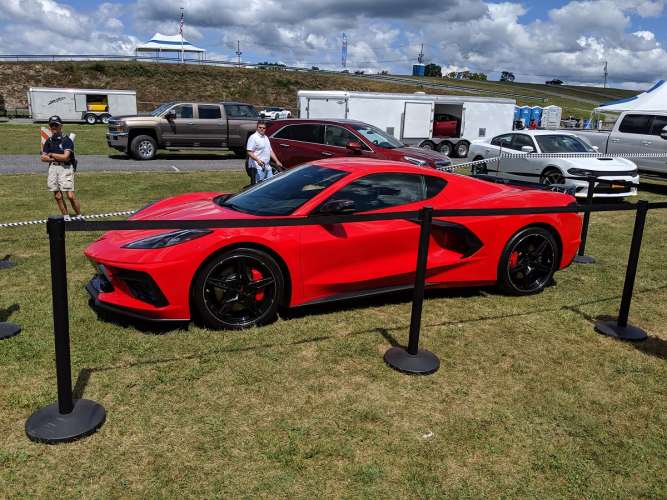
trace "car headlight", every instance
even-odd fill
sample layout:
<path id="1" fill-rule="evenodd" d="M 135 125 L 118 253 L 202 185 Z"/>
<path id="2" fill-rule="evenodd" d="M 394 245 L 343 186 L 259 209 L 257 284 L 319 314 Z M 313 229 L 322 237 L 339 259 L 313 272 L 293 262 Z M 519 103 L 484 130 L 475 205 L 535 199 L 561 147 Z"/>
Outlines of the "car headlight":
<path id="1" fill-rule="evenodd" d="M 591 170 L 585 169 L 575 168 L 571 168 L 567 170 L 568 174 L 584 177 L 597 176 L 596 172 Z"/>
<path id="2" fill-rule="evenodd" d="M 201 229 L 184 229 L 160 234 L 135 241 L 123 246 L 123 248 L 136 249 L 154 249 L 167 247 L 175 245 L 201 237 L 211 233 L 211 230 Z"/>
<path id="3" fill-rule="evenodd" d="M 408 156 L 404 156 L 403 159 L 408 162 L 419 166 L 424 166 L 429 165 L 427 161 L 412 157 Z"/>

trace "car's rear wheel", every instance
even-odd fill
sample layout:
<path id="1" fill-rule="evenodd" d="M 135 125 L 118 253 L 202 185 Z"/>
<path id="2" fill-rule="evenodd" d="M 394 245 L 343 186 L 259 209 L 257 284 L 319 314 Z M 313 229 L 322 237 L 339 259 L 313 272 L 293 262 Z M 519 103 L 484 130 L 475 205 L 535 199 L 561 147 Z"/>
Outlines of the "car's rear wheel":
<path id="1" fill-rule="evenodd" d="M 479 175 L 486 174 L 488 173 L 488 169 L 487 165 L 484 161 L 483 163 L 476 164 L 471 167 L 472 175 Z M 485 159 L 481 156 L 477 156 L 472 160 L 475 161 L 479 161 Z"/>
<path id="2" fill-rule="evenodd" d="M 461 141 L 457 143 L 455 147 L 455 152 L 458 158 L 464 158 L 468 156 L 469 150 L 469 143 L 465 141 Z"/>
<path id="3" fill-rule="evenodd" d="M 561 171 L 555 168 L 547 168 L 542 174 L 540 178 L 540 183 L 547 186 L 550 185 L 565 184 L 565 179 Z"/>
<path id="4" fill-rule="evenodd" d="M 133 157 L 138 160 L 151 160 L 155 158 L 157 150 L 157 145 L 154 139 L 147 135 L 139 135 L 132 140 L 130 148 Z"/>
<path id="5" fill-rule="evenodd" d="M 552 234 L 547 230 L 541 227 L 528 227 L 515 234 L 507 244 L 500 259 L 498 271 L 498 284 L 501 290 L 512 295 L 527 295 L 541 292 L 550 282 L 558 266 L 559 258 L 558 246 Z"/>
<path id="6" fill-rule="evenodd" d="M 104 114 L 100 116 L 100 122 L 106 125 L 108 124 L 111 117 L 109 114 Z"/>
<path id="7" fill-rule="evenodd" d="M 239 248 L 214 257 L 196 274 L 192 290 L 193 308 L 206 326 L 216 329 L 242 329 L 269 323 L 275 319 L 282 295 L 285 289 L 285 283 L 283 274 L 276 260 L 264 251 L 248 248 Z"/>

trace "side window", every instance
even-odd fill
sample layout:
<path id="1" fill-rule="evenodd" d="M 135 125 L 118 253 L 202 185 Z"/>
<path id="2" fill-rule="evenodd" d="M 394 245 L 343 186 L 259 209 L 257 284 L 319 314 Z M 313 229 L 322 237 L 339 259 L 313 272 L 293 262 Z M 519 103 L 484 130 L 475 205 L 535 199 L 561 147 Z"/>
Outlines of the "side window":
<path id="1" fill-rule="evenodd" d="M 276 133 L 273 137 L 283 139 L 322 144 L 324 143 L 324 126 L 315 124 L 297 124 L 291 125 L 285 127 Z"/>
<path id="2" fill-rule="evenodd" d="M 522 147 L 527 146 L 531 146 L 535 152 L 536 150 L 535 145 L 532 138 L 530 136 L 523 134 L 516 134 L 515 133 L 511 148 L 520 151 Z"/>
<path id="3" fill-rule="evenodd" d="M 650 132 L 651 136 L 652 135 L 660 136 L 662 130 L 667 124 L 667 116 L 661 116 L 657 115 L 654 116 Z"/>
<path id="4" fill-rule="evenodd" d="M 252 106 L 248 105 L 239 105 L 238 108 L 239 108 L 239 112 L 243 117 L 248 118 L 259 118 L 259 115 L 257 111 Z"/>
<path id="5" fill-rule="evenodd" d="M 428 176 L 424 176 L 424 179 L 426 187 L 426 195 L 425 199 L 429 199 L 435 196 L 441 192 L 445 188 L 446 182 L 443 178 Z"/>
<path id="6" fill-rule="evenodd" d="M 342 188 L 327 200 L 352 200 L 355 204 L 355 211 L 362 212 L 398 206 L 423 200 L 424 192 L 421 175 L 413 174 L 387 173 L 369 175 L 354 181 Z"/>
<path id="7" fill-rule="evenodd" d="M 362 143 L 362 141 L 349 131 L 347 129 L 337 126 L 327 125 L 326 128 L 325 140 L 325 144 L 332 146 L 342 147 L 346 147 L 349 142 L 355 142 Z"/>
<path id="8" fill-rule="evenodd" d="M 651 115 L 645 115 L 631 114 L 624 117 L 619 127 L 619 132 L 635 134 L 649 134 L 649 127 L 651 119 Z"/>
<path id="9" fill-rule="evenodd" d="M 496 146 L 509 147 L 510 147 L 512 139 L 513 134 L 503 134 L 505 135 L 497 136 L 491 140 L 491 144 Z"/>
<path id="10" fill-rule="evenodd" d="M 186 119 L 189 118 L 193 118 L 193 109 L 192 105 L 188 104 L 184 105 L 180 105 L 175 107 L 174 110 L 176 114 L 176 118 L 182 118 Z"/>
<path id="11" fill-rule="evenodd" d="M 215 105 L 198 105 L 198 115 L 199 119 L 221 119 L 221 111 L 219 106 Z"/>

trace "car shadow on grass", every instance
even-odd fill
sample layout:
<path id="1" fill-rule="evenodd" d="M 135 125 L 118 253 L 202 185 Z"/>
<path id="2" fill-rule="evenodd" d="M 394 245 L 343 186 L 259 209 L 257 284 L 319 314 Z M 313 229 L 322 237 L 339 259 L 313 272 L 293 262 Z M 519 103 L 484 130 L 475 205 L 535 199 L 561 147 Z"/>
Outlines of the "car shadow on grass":
<path id="1" fill-rule="evenodd" d="M 156 160 L 232 160 L 242 158 L 232 153 L 220 152 L 222 153 L 187 153 L 183 154 L 173 153 L 157 153 L 155 157 Z M 119 154 L 110 154 L 107 156 L 111 159 L 117 160 L 136 161 L 135 159 L 127 155 Z"/>
<path id="2" fill-rule="evenodd" d="M 640 180 L 639 193 L 640 197 L 642 191 L 647 192 L 655 194 L 667 196 L 667 183 L 658 181 L 659 182 L 648 182 L 645 180 Z M 663 179 L 667 182 L 667 177 Z"/>
<path id="3" fill-rule="evenodd" d="M 146 321 L 135 319 L 116 313 L 95 307 L 93 299 L 88 302 L 89 306 L 97 316 L 98 320 L 109 323 L 124 329 L 132 328 L 146 334 L 153 335 L 161 335 L 176 331 L 188 331 L 190 323 L 189 321 L 162 321 L 158 322 L 152 321 Z"/>

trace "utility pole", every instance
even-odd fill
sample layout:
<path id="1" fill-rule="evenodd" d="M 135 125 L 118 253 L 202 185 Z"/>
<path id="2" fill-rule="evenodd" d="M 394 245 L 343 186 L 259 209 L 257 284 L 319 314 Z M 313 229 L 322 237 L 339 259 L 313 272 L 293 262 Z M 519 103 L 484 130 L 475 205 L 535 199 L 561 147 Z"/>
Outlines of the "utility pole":
<path id="1" fill-rule="evenodd" d="M 608 64 L 606 60 L 604 63 L 604 88 L 608 87 L 607 86 L 608 68 Z"/>
<path id="2" fill-rule="evenodd" d="M 240 40 L 237 40 L 237 49 L 236 53 L 237 57 L 237 64 L 239 68 L 241 65 L 241 57 L 242 53 L 240 50 Z"/>

